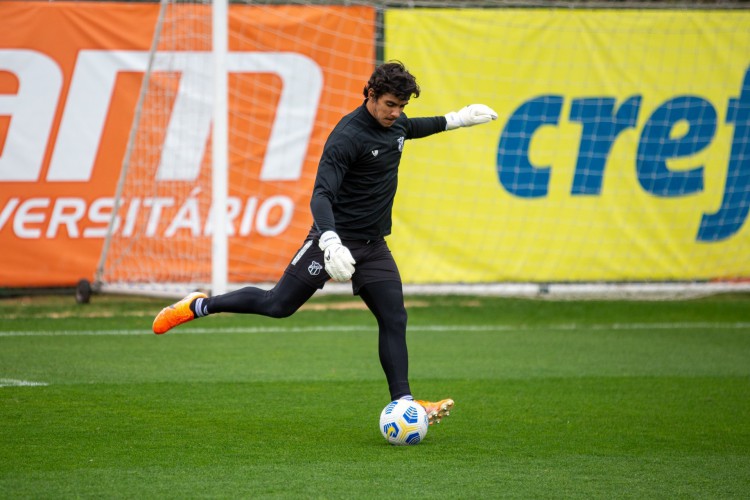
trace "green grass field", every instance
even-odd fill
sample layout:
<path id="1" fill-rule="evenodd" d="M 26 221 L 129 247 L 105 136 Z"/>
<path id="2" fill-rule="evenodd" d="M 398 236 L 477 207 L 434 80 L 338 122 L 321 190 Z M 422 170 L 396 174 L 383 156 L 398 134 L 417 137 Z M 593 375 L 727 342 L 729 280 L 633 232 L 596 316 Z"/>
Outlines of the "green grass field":
<path id="1" fill-rule="evenodd" d="M 410 372 L 416 398 L 453 397 L 457 403 L 451 416 L 430 431 L 418 447 L 389 447 L 378 431 L 378 416 L 389 397 L 378 359 L 375 321 L 352 297 L 321 296 L 291 318 L 280 320 L 228 314 L 201 319 L 160 337 L 149 333 L 153 315 L 167 303 L 163 300 L 95 296 L 89 305 L 76 305 L 71 296 L 0 300 L 0 498 L 425 498 L 736 498 L 750 498 L 750 295 L 739 294 L 680 301 L 555 301 L 482 297 L 408 297 Z"/>

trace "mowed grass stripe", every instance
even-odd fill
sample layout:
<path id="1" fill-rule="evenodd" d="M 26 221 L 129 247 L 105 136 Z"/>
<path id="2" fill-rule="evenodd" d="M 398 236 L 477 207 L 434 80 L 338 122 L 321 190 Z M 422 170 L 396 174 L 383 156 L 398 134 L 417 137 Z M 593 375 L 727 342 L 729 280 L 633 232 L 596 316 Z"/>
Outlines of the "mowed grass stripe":
<path id="1" fill-rule="evenodd" d="M 740 378 L 595 378 L 482 382 L 474 380 L 424 381 L 419 384 L 432 393 L 450 389 L 460 403 L 447 422 L 430 430 L 424 444 L 407 450 L 387 446 L 377 430 L 377 416 L 383 404 L 381 382 L 168 383 L 51 387 L 34 392 L 16 390 L 7 403 L 0 436 L 13 457 L 0 474 L 0 489 L 13 497 L 246 498 L 353 498 L 384 498 L 395 488 L 401 495 L 418 497 L 425 483 L 461 498 L 743 498 L 748 486 L 747 422 L 747 382 Z M 23 408 L 23 418 L 12 417 Z"/>
<path id="2" fill-rule="evenodd" d="M 565 324 L 531 325 L 420 325 L 407 327 L 409 331 L 420 332 L 476 332 L 531 331 L 563 331 L 574 330 L 587 331 L 606 330 L 689 330 L 712 329 L 750 329 L 750 322 L 736 322 L 732 323 L 716 322 L 659 323 Z M 183 327 L 173 333 L 198 335 L 203 334 L 217 334 L 285 333 L 371 331 L 374 327 L 357 325 L 329 325 L 331 326 L 249 327 L 231 327 L 209 328 Z M 0 337 L 47 336 L 96 336 L 119 335 L 153 335 L 149 329 L 104 329 L 100 330 L 0 330 Z"/>

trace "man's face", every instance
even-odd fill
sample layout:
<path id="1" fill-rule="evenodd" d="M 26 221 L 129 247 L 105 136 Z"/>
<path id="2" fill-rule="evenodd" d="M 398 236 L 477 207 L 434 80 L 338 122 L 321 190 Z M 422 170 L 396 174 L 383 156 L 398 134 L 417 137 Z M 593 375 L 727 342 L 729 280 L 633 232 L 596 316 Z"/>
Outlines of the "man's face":
<path id="1" fill-rule="evenodd" d="M 387 93 L 381 96 L 376 101 L 373 97 L 373 91 L 369 90 L 369 98 L 367 102 L 367 108 L 371 114 L 378 122 L 382 127 L 390 127 L 400 115 L 410 100 L 401 100 L 391 93 Z"/>

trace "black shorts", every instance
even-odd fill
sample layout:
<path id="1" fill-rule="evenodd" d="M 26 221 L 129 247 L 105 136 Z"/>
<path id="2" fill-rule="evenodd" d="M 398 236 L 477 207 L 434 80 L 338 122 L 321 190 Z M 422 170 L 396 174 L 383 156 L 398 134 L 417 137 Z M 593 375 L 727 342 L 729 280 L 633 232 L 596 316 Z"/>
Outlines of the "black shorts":
<path id="1" fill-rule="evenodd" d="M 385 281 L 402 281 L 395 261 L 385 240 L 381 238 L 377 240 L 343 240 L 342 242 L 350 251 L 355 261 L 355 271 L 352 277 L 353 292 L 356 296 L 362 287 L 370 283 Z M 285 273 L 293 276 L 299 280 L 321 290 L 327 281 L 331 279 L 325 270 L 323 252 L 318 245 L 318 239 L 308 239 L 300 249 L 286 268 Z"/>

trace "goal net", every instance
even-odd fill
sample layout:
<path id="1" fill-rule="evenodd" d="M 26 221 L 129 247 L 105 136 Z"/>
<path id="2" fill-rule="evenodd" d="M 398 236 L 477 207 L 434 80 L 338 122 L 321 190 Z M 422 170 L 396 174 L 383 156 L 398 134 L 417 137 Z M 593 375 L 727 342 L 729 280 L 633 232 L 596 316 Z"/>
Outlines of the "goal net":
<path id="1" fill-rule="evenodd" d="M 374 66 L 376 37 L 376 10 L 368 6 L 359 7 L 296 5 L 232 4 L 229 13 L 226 69 L 228 76 L 228 142 L 228 164 L 217 167 L 227 169 L 229 187 L 226 199 L 218 204 L 212 197 L 211 129 L 213 84 L 211 50 L 212 2 L 163 2 L 154 11 L 154 38 L 117 196 L 119 206 L 107 237 L 98 272 L 97 284 L 101 289 L 127 292 L 181 294 L 186 290 L 211 288 L 215 205 L 226 207 L 227 283 L 264 283 L 276 280 L 310 228 L 309 197 L 326 134 L 346 111 L 360 104 L 362 87 Z"/>
<path id="2" fill-rule="evenodd" d="M 143 78 L 115 198 L 115 204 L 96 277 L 96 286 L 115 291 L 178 294 L 186 289 L 206 286 L 210 282 L 211 262 L 210 212 L 212 196 L 209 132 L 212 116 L 211 48 L 212 42 L 210 2 L 181 3 L 163 1 L 151 12 L 154 29 L 150 50 L 139 53 L 143 70 Z"/>
<path id="3" fill-rule="evenodd" d="M 376 63 L 398 58 L 416 75 L 423 93 L 405 108 L 409 116 L 441 115 L 477 101 L 495 108 L 500 118 L 491 124 L 405 143 L 392 234 L 388 240 L 407 286 L 420 291 L 445 290 L 456 283 L 474 290 L 538 293 L 566 287 L 579 291 L 662 286 L 671 292 L 747 283 L 750 278 L 750 72 L 750 12 L 727 5 L 658 8 L 652 3 L 609 4 L 588 2 L 536 3 L 433 1 L 399 2 L 231 2 L 227 23 L 228 141 L 213 145 L 211 130 L 213 104 L 211 2 L 164 2 L 154 5 L 154 39 L 146 57 L 142 90 L 118 189 L 117 205 L 96 277 L 102 289 L 175 294 L 211 286 L 215 206 L 212 191 L 212 169 L 226 167 L 229 189 L 218 203 L 226 217 L 227 287 L 275 282 L 302 243 L 311 223 L 309 199 L 323 143 L 338 119 L 362 103 L 362 89 Z M 227 165 L 212 165 L 211 148 L 227 147 Z"/>

